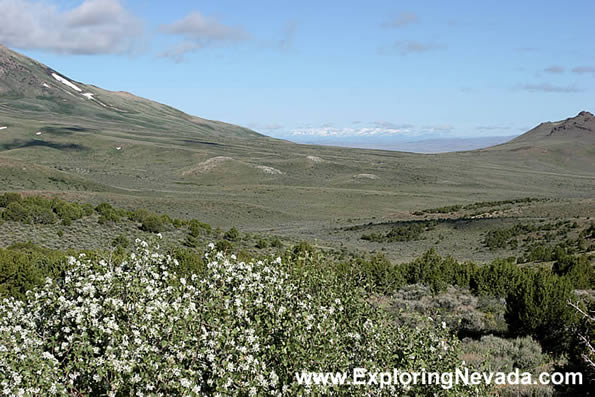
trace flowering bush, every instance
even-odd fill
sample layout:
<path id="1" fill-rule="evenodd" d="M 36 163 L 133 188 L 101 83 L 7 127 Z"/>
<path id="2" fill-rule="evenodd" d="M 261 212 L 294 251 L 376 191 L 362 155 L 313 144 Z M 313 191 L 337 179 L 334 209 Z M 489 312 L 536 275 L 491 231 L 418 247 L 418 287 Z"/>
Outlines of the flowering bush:
<path id="1" fill-rule="evenodd" d="M 334 284 L 331 278 L 316 281 L 314 289 L 303 272 L 291 272 L 291 266 L 278 259 L 246 263 L 214 251 L 212 244 L 205 255 L 208 263 L 205 275 L 185 278 L 175 275 L 176 260 L 158 253 L 145 242 L 137 241 L 137 247 L 127 260 L 117 264 L 87 259 L 84 255 L 70 259 L 69 270 L 58 280 L 47 279 L 44 286 L 28 293 L 26 303 L 6 298 L 0 307 L 0 391 L 7 395 L 183 395 L 297 395 L 301 394 L 390 395 L 403 392 L 398 385 L 382 389 L 377 387 L 306 388 L 295 383 L 295 373 L 302 371 L 348 371 L 356 367 L 384 371 L 393 369 L 412 370 L 452 371 L 458 364 L 458 346 L 440 326 L 420 329 L 397 327 L 353 289 Z M 457 388 L 446 391 L 437 386 L 415 386 L 411 392 L 420 395 L 476 395 L 477 391 Z"/>

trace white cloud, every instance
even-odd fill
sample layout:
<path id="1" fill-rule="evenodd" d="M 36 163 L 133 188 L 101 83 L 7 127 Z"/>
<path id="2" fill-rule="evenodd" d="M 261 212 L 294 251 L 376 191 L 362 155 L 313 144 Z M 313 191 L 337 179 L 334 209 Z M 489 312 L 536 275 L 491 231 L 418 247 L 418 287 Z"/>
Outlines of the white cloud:
<path id="1" fill-rule="evenodd" d="M 415 134 L 411 129 L 384 128 L 374 127 L 350 128 L 350 127 L 343 128 L 327 127 L 316 127 L 314 128 L 304 128 L 291 130 L 288 135 L 295 136 L 307 136 L 330 137 L 354 137 L 377 136 L 406 135 Z"/>
<path id="2" fill-rule="evenodd" d="M 22 49 L 32 49 L 71 54 L 115 54 L 130 53 L 138 48 L 138 42 L 143 33 L 143 27 L 140 21 L 123 6 L 120 0 L 85 0 L 78 6 L 69 10 L 61 10 L 53 3 L 28 0 L 0 0 L 0 42 L 10 47 Z"/>
<path id="3" fill-rule="evenodd" d="M 245 40 L 250 39 L 250 34 L 241 28 L 226 25 L 221 23 L 215 18 L 202 15 L 200 12 L 195 11 L 187 15 L 183 18 L 170 24 L 161 25 L 160 31 L 167 34 L 183 37 L 184 41 L 173 46 L 160 55 L 172 58 L 177 61 L 182 61 L 185 54 L 209 46 L 217 44 L 228 44 Z"/>

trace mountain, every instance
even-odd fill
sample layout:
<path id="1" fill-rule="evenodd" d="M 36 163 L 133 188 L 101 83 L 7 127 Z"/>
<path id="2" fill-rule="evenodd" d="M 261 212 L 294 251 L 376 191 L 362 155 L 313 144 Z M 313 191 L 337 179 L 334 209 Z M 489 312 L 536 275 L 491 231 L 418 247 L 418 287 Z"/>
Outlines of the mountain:
<path id="1" fill-rule="evenodd" d="M 264 136 L 247 128 L 192 116 L 168 106 L 127 93 L 110 91 L 72 79 L 60 72 L 6 48 L 0 46 L 0 190 L 35 191 L 94 202 L 108 201 L 120 206 L 146 207 L 180 217 L 195 217 L 223 227 L 241 226 L 247 229 L 279 228 L 308 233 L 317 225 L 321 227 L 356 217 L 363 220 L 389 218 L 406 214 L 415 209 L 437 207 L 448 204 L 527 197 L 592 198 L 595 169 L 591 114 L 586 112 L 563 122 L 542 124 L 526 134 L 507 143 L 485 149 L 453 153 L 419 154 L 372 149 L 303 145 Z"/>
<path id="2" fill-rule="evenodd" d="M 585 170 L 592 170 L 595 156 L 595 117 L 589 111 L 581 111 L 575 116 L 559 121 L 542 123 L 525 133 L 505 143 L 487 148 L 482 151 L 494 152 L 506 159 L 512 153 L 516 159 L 521 160 L 530 158 L 534 161 L 539 161 L 551 164 L 555 164 L 569 170 L 573 170 L 581 172 Z"/>
<path id="3" fill-rule="evenodd" d="M 72 123 L 78 123 L 81 117 L 86 123 L 95 122 L 119 122 L 137 130 L 158 129 L 167 126 L 167 130 L 175 129 L 178 136 L 185 136 L 227 139 L 231 138 L 250 139 L 264 136 L 246 128 L 220 122 L 208 120 L 186 114 L 174 108 L 124 92 L 115 92 L 106 90 L 74 80 L 49 67 L 0 45 L 0 98 L 2 102 L 0 114 L 14 116 L 18 112 L 27 118 L 64 124 L 72 118 Z"/>
<path id="4" fill-rule="evenodd" d="M 563 144 L 569 144 L 584 145 L 587 143 L 595 143 L 595 118 L 592 113 L 585 111 L 581 111 L 578 115 L 561 121 L 553 122 L 545 122 L 505 144 L 500 146 L 509 147 L 522 145 L 537 146 L 547 146 Z"/>

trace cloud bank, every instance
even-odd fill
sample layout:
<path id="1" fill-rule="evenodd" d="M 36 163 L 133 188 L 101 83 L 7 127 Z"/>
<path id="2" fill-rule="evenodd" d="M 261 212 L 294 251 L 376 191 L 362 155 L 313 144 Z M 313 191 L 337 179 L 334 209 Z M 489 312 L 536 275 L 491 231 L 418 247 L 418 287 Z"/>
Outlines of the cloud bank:
<path id="1" fill-rule="evenodd" d="M 103 54 L 119 54 L 135 52 L 138 48 L 139 40 L 143 34 L 143 24 L 125 8 L 120 0 L 85 0 L 78 6 L 72 9 L 63 11 L 51 3 L 28 0 L 0 0 L 0 42 L 10 47 L 33 50 L 40 50 L 59 53 L 88 55 Z"/>

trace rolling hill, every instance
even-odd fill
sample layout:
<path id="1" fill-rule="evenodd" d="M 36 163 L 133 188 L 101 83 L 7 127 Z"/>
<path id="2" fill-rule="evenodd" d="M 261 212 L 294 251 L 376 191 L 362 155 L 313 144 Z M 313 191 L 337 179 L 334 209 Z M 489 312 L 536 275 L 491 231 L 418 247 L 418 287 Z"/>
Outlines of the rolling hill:
<path id="1" fill-rule="evenodd" d="M 543 124 L 510 142 L 482 150 L 428 155 L 399 152 L 301 145 L 264 136 L 246 128 L 192 116 L 162 104 L 122 92 L 113 92 L 74 80 L 53 69 L 4 47 L 0 47 L 0 190 L 37 191 L 94 201 L 108 200 L 122 206 L 144 206 L 178 216 L 193 216 L 225 227 L 235 225 L 257 230 L 269 229 L 306 234 L 316 229 L 353 220 L 390 219 L 408 214 L 412 210 L 448 204 L 523 197 L 551 197 L 569 199 L 593 199 L 594 163 L 593 117 L 588 111 L 561 122 Z"/>

